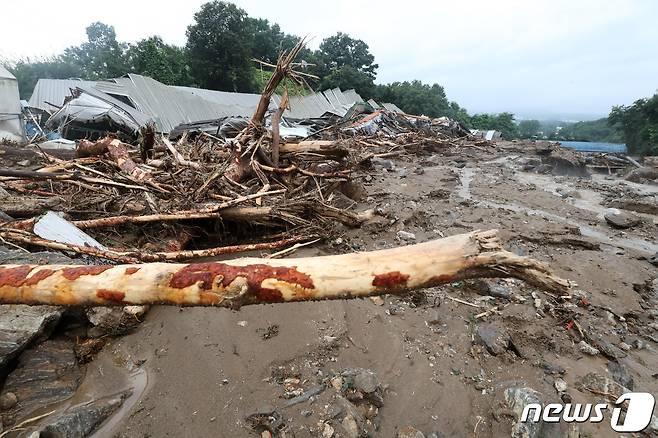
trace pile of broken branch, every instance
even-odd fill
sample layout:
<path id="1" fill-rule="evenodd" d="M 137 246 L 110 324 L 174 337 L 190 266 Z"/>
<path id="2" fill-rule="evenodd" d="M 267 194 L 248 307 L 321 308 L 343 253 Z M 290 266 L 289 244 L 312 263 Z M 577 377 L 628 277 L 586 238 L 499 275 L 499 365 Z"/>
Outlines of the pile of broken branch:
<path id="1" fill-rule="evenodd" d="M 350 148 L 346 141 L 309 140 L 292 143 L 281 142 L 278 131 L 278 122 L 288 100 L 284 98 L 280 109 L 273 116 L 272 129 L 266 129 L 264 121 L 270 100 L 277 86 L 284 80 L 303 81 L 303 74 L 293 70 L 293 60 L 302 47 L 301 43 L 281 57 L 250 122 L 236 137 L 225 140 L 206 134 L 192 138 L 184 134 L 174 145 L 165 137 L 158 137 L 151 126 L 143 130 L 138 148 L 109 136 L 94 142 L 82 140 L 77 143 L 75 158 L 64 160 L 41 151 L 39 155 L 42 166 L 32 171 L 4 169 L 0 171 L 2 187 L 11 194 L 4 198 L 3 212 L 24 218 L 5 222 L 0 229 L 0 236 L 7 244 L 30 245 L 91 255 L 123 263 L 184 260 L 252 250 L 277 248 L 317 238 L 319 230 L 326 230 L 328 223 L 337 221 L 349 226 L 357 226 L 364 217 L 334 205 L 342 187 L 351 177 Z M 75 227 L 93 235 L 105 245 L 78 245 L 49 238 L 37 232 L 40 214 L 51 209 L 62 210 Z M 192 246 L 200 249 L 184 249 Z"/>

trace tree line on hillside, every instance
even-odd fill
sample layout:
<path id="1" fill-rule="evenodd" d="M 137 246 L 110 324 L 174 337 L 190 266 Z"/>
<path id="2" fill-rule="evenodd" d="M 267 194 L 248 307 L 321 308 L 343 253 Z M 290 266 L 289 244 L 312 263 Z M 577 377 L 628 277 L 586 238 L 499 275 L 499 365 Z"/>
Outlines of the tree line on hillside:
<path id="1" fill-rule="evenodd" d="M 217 90 L 259 93 L 271 72 L 260 68 L 254 60 L 275 63 L 280 53 L 292 47 L 299 38 L 284 32 L 278 24 L 249 16 L 244 10 L 231 3 L 215 0 L 201 6 L 187 30 L 187 41 L 183 47 L 168 44 L 158 36 L 152 36 L 133 43 L 118 42 L 113 26 L 98 22 L 87 27 L 87 41 L 67 49 L 61 54 L 38 60 L 25 59 L 9 63 L 8 67 L 17 78 L 22 99 L 29 98 L 38 78 L 78 78 L 92 80 L 118 77 L 130 72 L 149 76 L 165 84 L 192 86 Z M 316 91 L 337 87 L 345 90 L 354 88 L 365 100 L 372 98 L 380 102 L 392 102 L 407 113 L 434 117 L 447 116 L 475 129 L 501 131 L 504 139 L 530 138 L 573 139 L 591 141 L 625 141 L 632 152 L 655 153 L 658 134 L 658 98 L 642 99 L 629 106 L 615 107 L 607 119 L 566 125 L 560 132 L 536 120 L 524 120 L 517 123 L 512 113 L 470 115 L 458 103 L 448 100 L 444 88 L 438 84 L 428 84 L 418 80 L 376 84 L 378 65 L 367 44 L 344 33 L 339 32 L 322 41 L 317 50 L 304 49 L 299 57 L 302 69 L 321 78 L 308 84 Z M 311 92 L 293 86 L 292 93 Z"/>
<path id="2" fill-rule="evenodd" d="M 658 155 L 658 92 L 651 97 L 639 99 L 631 105 L 614 106 L 607 117 L 595 120 L 572 123 L 540 122 L 536 120 L 521 121 L 518 126 L 518 133 L 520 138 L 545 138 L 550 140 L 619 143 L 625 143 L 630 154 L 641 155 Z"/>
<path id="3" fill-rule="evenodd" d="M 258 93 L 268 78 L 270 73 L 260 68 L 254 60 L 275 63 L 281 51 L 291 48 L 299 38 L 282 31 L 279 25 L 266 20 L 251 17 L 242 9 L 231 3 L 215 0 L 201 6 L 187 30 L 187 41 L 184 47 L 167 44 L 158 36 L 152 36 L 133 43 L 118 42 L 113 26 L 97 21 L 86 28 L 87 41 L 77 46 L 69 47 L 61 54 L 44 59 L 33 60 L 25 59 L 10 63 L 9 67 L 18 80 L 22 98 L 29 98 L 38 78 L 77 78 L 93 80 L 117 77 L 131 72 L 149 76 L 165 84 L 192 86 L 217 90 Z M 394 103 L 408 113 L 426 115 L 432 117 L 448 116 L 476 129 L 500 129 L 508 139 L 516 135 L 509 122 L 514 116 L 510 114 L 471 116 L 455 102 L 449 101 L 442 86 L 415 80 L 375 85 L 378 66 L 367 44 L 340 31 L 322 41 L 317 50 L 305 49 L 299 57 L 305 71 L 321 78 L 309 84 L 316 91 L 337 87 L 345 90 L 353 88 L 365 99 Z"/>

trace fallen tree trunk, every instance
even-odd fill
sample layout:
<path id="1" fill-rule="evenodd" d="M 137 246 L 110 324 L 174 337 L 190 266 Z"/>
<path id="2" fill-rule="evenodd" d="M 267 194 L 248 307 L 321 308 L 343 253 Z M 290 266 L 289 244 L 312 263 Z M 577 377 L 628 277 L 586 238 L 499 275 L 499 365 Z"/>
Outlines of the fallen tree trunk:
<path id="1" fill-rule="evenodd" d="M 280 146 L 279 150 L 281 155 L 288 154 L 314 154 L 321 155 L 339 160 L 346 157 L 349 152 L 347 149 L 341 146 L 340 142 L 331 140 L 307 140 L 296 143 L 286 143 Z"/>
<path id="2" fill-rule="evenodd" d="M 409 291 L 470 278 L 485 277 L 512 277 L 521 279 L 535 286 L 552 292 L 565 293 L 569 286 L 568 282 L 555 276 L 540 262 L 505 251 L 499 242 L 496 230 L 478 231 L 414 245 L 372 252 L 294 259 L 269 259 L 245 258 L 226 261 L 192 264 L 171 264 L 157 263 L 141 265 L 98 266 L 38 265 L 6 265 L 0 267 L 0 304 L 97 305 L 130 305 L 155 304 L 235 307 L 250 304 L 329 299 L 340 299 Z"/>

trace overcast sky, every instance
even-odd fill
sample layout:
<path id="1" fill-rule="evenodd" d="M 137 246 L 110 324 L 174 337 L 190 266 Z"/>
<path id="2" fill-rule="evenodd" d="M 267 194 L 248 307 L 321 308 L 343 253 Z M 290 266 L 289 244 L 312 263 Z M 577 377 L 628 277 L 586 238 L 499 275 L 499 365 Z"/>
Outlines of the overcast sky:
<path id="1" fill-rule="evenodd" d="M 366 41 L 379 64 L 377 83 L 416 79 L 443 85 L 449 98 L 473 112 L 511 111 L 526 117 L 551 115 L 606 115 L 614 104 L 628 104 L 639 98 L 652 95 L 658 88 L 658 1 L 581 0 L 503 1 L 397 1 L 388 6 L 386 1 L 333 0 L 324 2 L 236 0 L 253 17 L 266 18 L 279 24 L 286 33 L 313 36 L 311 46 L 316 47 L 323 38 L 340 31 Z M 0 31 L 0 57 L 10 58 L 58 53 L 68 46 L 80 44 L 85 38 L 85 27 L 92 22 L 101 21 L 114 26 L 120 41 L 130 42 L 155 34 L 172 44 L 185 44 L 185 29 L 204 0 L 165 1 L 147 0 L 114 0 L 110 1 L 76 0 L 61 1 L 33 0 L 28 3 L 3 1 Z"/>

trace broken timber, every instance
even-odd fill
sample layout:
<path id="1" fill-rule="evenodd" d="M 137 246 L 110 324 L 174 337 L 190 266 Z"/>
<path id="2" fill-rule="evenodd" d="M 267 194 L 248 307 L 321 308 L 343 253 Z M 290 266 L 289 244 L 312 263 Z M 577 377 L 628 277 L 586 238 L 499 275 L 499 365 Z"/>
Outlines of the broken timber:
<path id="1" fill-rule="evenodd" d="M 0 266 L 0 304 L 99 305 L 122 305 L 161 304 L 177 305 L 237 307 L 248 304 L 347 298 L 403 292 L 476 277 L 515 277 L 546 290 L 561 293 L 567 292 L 568 282 L 555 276 L 540 262 L 505 251 L 500 244 L 496 230 L 472 232 L 414 245 L 372 252 L 293 259 L 267 259 L 249 258 L 194 264 L 174 264 L 158 263 L 138 265 L 67 266 L 11 265 Z"/>

